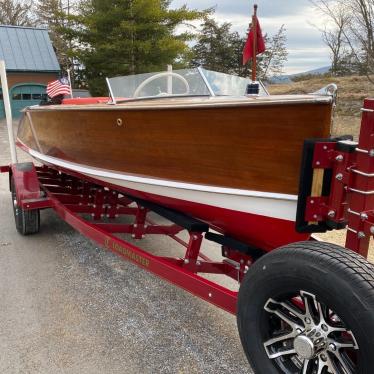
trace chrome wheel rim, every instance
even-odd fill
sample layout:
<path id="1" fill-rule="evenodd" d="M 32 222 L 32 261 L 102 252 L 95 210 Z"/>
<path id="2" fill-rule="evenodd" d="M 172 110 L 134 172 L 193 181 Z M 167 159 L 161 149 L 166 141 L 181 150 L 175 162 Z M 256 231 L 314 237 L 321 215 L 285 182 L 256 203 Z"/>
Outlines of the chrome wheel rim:
<path id="1" fill-rule="evenodd" d="M 12 196 L 14 212 L 14 215 L 17 216 L 19 215 L 19 209 L 17 199 L 16 193 L 13 187 L 11 193 Z"/>
<path id="2" fill-rule="evenodd" d="M 267 316 L 269 337 L 263 343 L 267 356 L 285 373 L 318 374 L 356 374 L 357 353 L 359 349 L 357 342 L 352 332 L 332 309 L 318 300 L 316 296 L 309 292 L 301 291 L 298 294 L 286 297 L 281 300 L 269 299 L 264 306 Z"/>

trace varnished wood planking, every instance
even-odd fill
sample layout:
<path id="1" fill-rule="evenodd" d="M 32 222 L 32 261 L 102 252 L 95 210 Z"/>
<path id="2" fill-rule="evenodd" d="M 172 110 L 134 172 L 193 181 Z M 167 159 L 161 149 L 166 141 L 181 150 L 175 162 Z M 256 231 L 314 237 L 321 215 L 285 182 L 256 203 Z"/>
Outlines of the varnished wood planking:
<path id="1" fill-rule="evenodd" d="M 44 153 L 86 165 L 139 175 L 186 182 L 245 189 L 293 194 L 297 193 L 302 146 L 304 139 L 329 136 L 331 109 L 330 104 L 307 103 L 281 105 L 271 104 L 259 107 L 245 107 L 178 109 L 116 111 L 84 110 L 30 111 L 37 134 Z M 27 130 L 21 130 L 19 136 L 27 145 L 32 140 L 27 134 Z M 117 126 L 117 118 L 123 119 L 123 126 Z"/>

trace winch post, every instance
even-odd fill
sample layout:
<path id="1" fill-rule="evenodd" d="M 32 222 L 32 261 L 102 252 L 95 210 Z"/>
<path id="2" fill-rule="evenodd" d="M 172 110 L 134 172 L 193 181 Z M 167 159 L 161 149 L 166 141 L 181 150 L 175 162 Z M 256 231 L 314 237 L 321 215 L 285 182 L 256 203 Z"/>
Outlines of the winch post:
<path id="1" fill-rule="evenodd" d="M 302 188 L 299 197 L 297 228 L 299 232 L 325 232 L 329 230 L 347 228 L 346 247 L 366 257 L 368 256 L 370 240 L 374 233 L 374 99 L 366 99 L 364 103 L 360 133 L 359 143 L 352 141 L 352 137 L 346 136 L 334 139 L 316 140 L 307 140 L 304 146 L 304 158 L 302 168 L 301 184 Z M 321 185 L 321 194 L 315 192 L 316 170 L 322 170 L 324 174 L 323 178 L 316 178 Z"/>
<path id="2" fill-rule="evenodd" d="M 353 175 L 351 179 L 353 184 L 348 186 L 350 194 L 349 199 L 348 224 L 348 230 L 346 242 L 346 247 L 355 251 L 366 257 L 368 253 L 370 239 L 374 232 L 374 222 L 373 218 L 374 208 L 374 99 L 366 99 L 362 111 L 362 121 L 358 147 L 356 149 L 356 162 L 351 171 Z"/>

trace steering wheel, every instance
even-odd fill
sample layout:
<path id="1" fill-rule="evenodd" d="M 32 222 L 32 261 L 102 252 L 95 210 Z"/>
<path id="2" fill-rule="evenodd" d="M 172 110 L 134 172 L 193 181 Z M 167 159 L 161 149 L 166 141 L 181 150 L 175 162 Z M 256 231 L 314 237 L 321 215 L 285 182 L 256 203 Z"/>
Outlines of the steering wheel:
<path id="1" fill-rule="evenodd" d="M 170 77 L 168 76 L 174 77 L 178 79 L 185 85 L 186 91 L 183 95 L 188 95 L 190 91 L 190 87 L 188 81 L 182 76 L 176 73 L 172 72 L 162 72 L 150 77 L 141 83 L 137 88 L 134 93 L 133 98 L 138 98 L 141 91 L 145 86 L 157 79 L 163 77 Z"/>

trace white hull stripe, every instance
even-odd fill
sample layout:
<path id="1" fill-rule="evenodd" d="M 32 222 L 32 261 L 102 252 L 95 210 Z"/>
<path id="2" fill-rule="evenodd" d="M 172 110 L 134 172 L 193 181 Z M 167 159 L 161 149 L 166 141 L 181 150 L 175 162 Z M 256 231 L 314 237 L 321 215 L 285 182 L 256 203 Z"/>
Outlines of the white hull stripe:
<path id="1" fill-rule="evenodd" d="M 297 196 L 293 195 L 225 188 L 176 182 L 135 176 L 123 174 L 86 166 L 66 161 L 40 153 L 25 146 L 28 150 L 31 156 L 43 162 L 62 167 L 97 179 L 106 182 L 123 187 L 148 193 L 222 208 L 281 219 L 294 221 L 296 216 L 297 200 Z"/>

